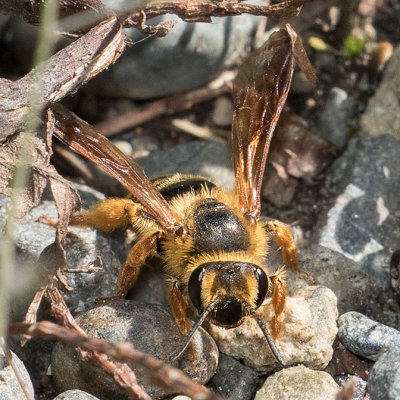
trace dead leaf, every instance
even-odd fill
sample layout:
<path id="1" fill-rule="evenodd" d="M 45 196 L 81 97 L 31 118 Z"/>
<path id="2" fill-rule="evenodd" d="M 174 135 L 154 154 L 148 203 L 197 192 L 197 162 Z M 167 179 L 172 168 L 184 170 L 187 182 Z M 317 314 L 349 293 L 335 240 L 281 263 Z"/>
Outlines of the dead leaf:
<path id="1" fill-rule="evenodd" d="M 13 82 L 0 78 L 0 193 L 10 195 L 10 185 L 17 162 L 16 158 L 22 141 L 30 140 L 30 153 L 27 162 L 29 166 L 26 186 L 22 191 L 17 209 L 16 217 L 20 218 L 28 211 L 39 203 L 43 191 L 49 180 L 58 182 L 62 179 L 53 168 L 49 166 L 51 151 L 51 135 L 42 128 L 29 135 L 19 133 L 24 130 L 24 123 L 29 111 L 29 98 L 31 90 L 39 78 L 38 69 L 43 76 L 42 83 L 38 93 L 38 101 L 42 107 L 59 100 L 72 91 L 76 89 L 112 63 L 122 53 L 125 38 L 120 25 L 116 18 L 112 18 L 95 27 L 91 31 L 56 54 L 38 68 L 17 81 Z"/>
<path id="2" fill-rule="evenodd" d="M 276 129 L 276 133 L 273 141 L 271 145 L 270 161 L 284 166 L 289 175 L 298 178 L 306 180 L 310 182 L 317 176 L 332 162 L 337 152 L 336 147 L 330 142 L 316 133 L 311 131 L 305 122 L 299 117 L 283 111 L 281 117 Z"/>

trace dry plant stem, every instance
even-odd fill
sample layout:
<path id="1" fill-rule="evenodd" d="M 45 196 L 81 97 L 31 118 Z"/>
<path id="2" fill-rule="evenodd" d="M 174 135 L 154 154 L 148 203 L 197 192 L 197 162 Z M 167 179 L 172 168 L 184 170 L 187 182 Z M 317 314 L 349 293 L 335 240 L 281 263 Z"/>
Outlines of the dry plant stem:
<path id="1" fill-rule="evenodd" d="M 214 98 L 229 91 L 227 86 L 221 86 L 223 87 L 212 88 L 208 87 L 192 91 L 187 93 L 171 96 L 152 102 L 141 108 L 141 110 L 133 110 L 112 119 L 95 125 L 94 128 L 106 137 L 110 137 L 122 131 L 145 123 L 163 115 L 169 115 L 186 110 L 191 109 L 194 105 Z"/>
<path id="2" fill-rule="evenodd" d="M 212 141 L 220 143 L 226 143 L 226 140 L 215 135 L 210 128 L 197 125 L 187 119 L 173 119 L 171 122 L 174 127 L 196 137 L 201 139 L 206 140 Z"/>
<path id="3" fill-rule="evenodd" d="M 108 360 L 106 356 L 90 349 L 78 349 L 78 351 L 83 359 L 84 359 L 88 362 L 101 368 L 114 379 L 117 384 L 122 388 L 128 391 L 131 397 L 140 400 L 151 400 L 145 391 L 138 385 L 135 374 L 128 366 Z M 61 294 L 57 288 L 50 284 L 44 295 L 51 305 L 51 311 L 53 315 L 61 324 L 75 332 L 82 338 L 87 338 L 86 334 L 75 321 L 68 308 Z"/>
<path id="4" fill-rule="evenodd" d="M 225 0 L 216 2 L 211 0 L 150 0 L 142 5 L 138 4 L 117 14 L 124 27 L 135 27 L 144 33 L 164 37 L 174 25 L 174 21 L 166 21 L 157 25 L 149 26 L 145 24 L 146 21 L 158 16 L 168 14 L 176 14 L 185 21 L 196 22 L 211 22 L 211 17 L 220 17 L 243 14 L 243 13 L 283 19 L 288 19 L 298 14 L 302 5 L 314 0 L 287 0 L 277 4 L 264 6 L 248 4 L 238 0 Z M 85 13 L 82 17 L 78 15 L 78 22 L 74 22 L 72 30 L 79 31 L 85 30 L 85 26 L 93 26 L 100 21 L 116 14 L 113 10 L 107 7 L 99 0 L 60 0 L 60 16 L 65 17 Z M 32 24 L 37 24 L 42 1 L 38 0 L 0 0 L 0 13 L 19 17 Z"/>
<path id="5" fill-rule="evenodd" d="M 48 285 L 44 285 L 39 291 L 37 291 L 31 303 L 25 316 L 24 321 L 26 323 L 36 323 L 37 321 L 37 311 L 39 308 L 44 294 L 48 287 Z"/>
<path id="6" fill-rule="evenodd" d="M 82 178 L 87 182 L 92 182 L 96 179 L 93 174 L 83 161 L 74 153 L 56 144 L 53 144 L 53 150 L 56 155 L 64 160 L 68 165 L 68 169 L 71 173 L 70 167 L 73 171 L 77 171 Z"/>
<path id="7" fill-rule="evenodd" d="M 109 360 L 106 355 L 95 351 L 85 351 L 78 347 L 78 351 L 82 359 L 104 370 L 107 374 L 111 376 L 117 384 L 119 386 L 127 391 L 131 398 L 139 400 L 151 400 L 151 398 L 137 382 L 135 373 L 125 364 Z"/>
<path id="8" fill-rule="evenodd" d="M 23 19 L 27 22 L 35 25 L 39 23 L 39 18 L 42 7 L 44 3 L 42 0 L 0 0 L 0 13 L 11 16 L 19 17 Z M 99 15 L 103 15 L 103 19 L 112 16 L 114 13 L 101 2 L 101 0 L 60 0 L 59 3 L 60 15 L 62 17 L 88 10 Z"/>
<path id="9" fill-rule="evenodd" d="M 146 15 L 147 20 L 151 19 L 158 16 L 168 14 L 176 14 L 185 21 L 194 22 L 211 22 L 211 17 L 220 17 L 238 15 L 245 13 L 250 14 L 285 19 L 290 18 L 298 14 L 302 5 L 314 0 L 288 0 L 274 5 L 268 6 L 253 5 L 236 0 L 224 0 L 216 2 L 211 0 L 194 0 L 190 1 L 184 0 L 150 0 L 141 10 L 130 15 L 124 22 L 124 27 L 133 26 L 140 28 L 142 21 L 142 12 Z"/>
<path id="10" fill-rule="evenodd" d="M 8 334 L 13 335 L 18 335 L 27 334 L 34 338 L 38 338 L 62 340 L 67 343 L 73 344 L 87 351 L 93 351 L 105 354 L 120 362 L 125 362 L 132 361 L 145 368 L 149 373 L 154 383 L 168 390 L 185 394 L 195 400 L 221 400 L 221 397 L 211 392 L 206 388 L 195 383 L 188 378 L 179 370 L 167 365 L 160 361 L 150 356 L 135 349 L 131 343 L 111 343 L 101 339 L 95 339 L 83 336 L 72 330 L 48 321 L 43 321 L 36 324 L 15 323 L 10 325 L 8 330 Z"/>
<path id="11" fill-rule="evenodd" d="M 2 337 L 0 337 L 0 348 L 2 348 L 9 364 L 11 367 L 25 396 L 26 400 L 34 400 L 34 394 L 30 392 L 29 388 L 27 386 L 26 380 L 23 378 L 22 373 L 18 365 L 15 361 L 15 359 Z"/>

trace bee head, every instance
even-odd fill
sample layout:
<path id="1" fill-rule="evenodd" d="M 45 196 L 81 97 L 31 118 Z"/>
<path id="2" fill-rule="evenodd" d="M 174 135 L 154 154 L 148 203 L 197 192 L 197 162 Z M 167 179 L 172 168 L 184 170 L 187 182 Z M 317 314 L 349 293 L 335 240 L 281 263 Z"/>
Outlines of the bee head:
<path id="1" fill-rule="evenodd" d="M 248 313 L 248 305 L 256 309 L 261 305 L 266 295 L 269 291 L 270 284 L 269 279 L 263 270 L 255 264 L 241 262 L 221 261 L 205 263 L 201 265 L 192 272 L 188 284 L 188 288 L 189 296 L 193 304 L 201 314 L 212 303 L 216 304 L 209 313 L 209 317 L 214 324 L 227 328 L 232 328 L 241 324 L 243 319 Z"/>

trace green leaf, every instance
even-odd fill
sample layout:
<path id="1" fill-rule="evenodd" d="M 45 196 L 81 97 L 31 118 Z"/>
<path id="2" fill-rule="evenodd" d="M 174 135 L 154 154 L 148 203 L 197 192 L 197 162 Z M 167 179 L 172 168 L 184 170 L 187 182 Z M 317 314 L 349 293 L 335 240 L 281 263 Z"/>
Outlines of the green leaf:
<path id="1" fill-rule="evenodd" d="M 365 39 L 350 34 L 345 38 L 344 43 L 344 50 L 343 48 L 344 55 L 348 57 L 357 56 L 363 52 L 365 47 Z"/>

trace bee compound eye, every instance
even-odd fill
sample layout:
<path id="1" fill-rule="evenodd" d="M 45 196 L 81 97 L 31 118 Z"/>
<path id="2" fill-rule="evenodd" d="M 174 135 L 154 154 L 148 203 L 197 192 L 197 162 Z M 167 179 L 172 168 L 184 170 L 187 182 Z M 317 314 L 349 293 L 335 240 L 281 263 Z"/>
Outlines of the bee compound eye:
<path id="1" fill-rule="evenodd" d="M 267 293 L 268 292 L 269 284 L 268 278 L 265 273 L 262 269 L 257 267 L 256 270 L 255 274 L 257 282 L 258 288 L 258 294 L 256 304 L 257 309 L 260 305 L 261 305 L 264 300 Z"/>
<path id="2" fill-rule="evenodd" d="M 189 279 L 188 286 L 188 290 L 189 296 L 193 305 L 197 308 L 197 310 L 201 312 L 203 308 L 201 298 L 202 282 L 204 275 L 205 271 L 205 267 L 197 267 L 192 273 Z"/>

